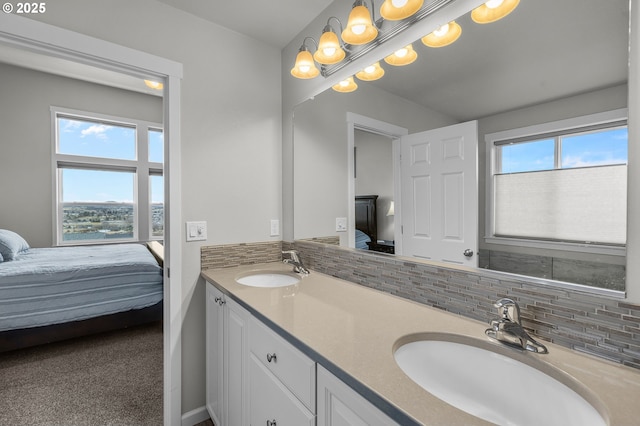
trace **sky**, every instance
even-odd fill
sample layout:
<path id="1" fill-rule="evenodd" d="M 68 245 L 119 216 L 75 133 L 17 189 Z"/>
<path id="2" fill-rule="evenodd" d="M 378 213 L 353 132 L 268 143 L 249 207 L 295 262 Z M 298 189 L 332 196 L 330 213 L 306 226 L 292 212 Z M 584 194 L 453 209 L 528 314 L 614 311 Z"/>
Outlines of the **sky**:
<path id="1" fill-rule="evenodd" d="M 136 156 L 136 133 L 133 127 L 114 126 L 101 123 L 81 121 L 65 118 L 59 118 L 58 124 L 59 128 L 59 152 L 65 154 L 135 160 Z M 107 201 L 124 202 L 131 202 L 134 198 L 134 173 L 129 172 L 97 171 L 78 169 L 63 169 L 63 202 L 103 202 Z M 149 134 L 149 161 L 163 162 L 163 132 L 151 130 Z M 155 203 L 162 203 L 164 188 L 162 176 L 151 176 L 151 201 Z"/>
<path id="2" fill-rule="evenodd" d="M 617 128 L 605 131 L 586 133 L 562 138 L 561 150 L 562 168 L 570 168 L 616 164 L 627 164 L 627 156 L 628 132 L 626 128 Z M 553 138 L 526 143 L 518 143 L 510 145 L 502 145 L 502 173 L 513 173 L 527 171 L 552 170 L 554 166 L 555 143 Z"/>

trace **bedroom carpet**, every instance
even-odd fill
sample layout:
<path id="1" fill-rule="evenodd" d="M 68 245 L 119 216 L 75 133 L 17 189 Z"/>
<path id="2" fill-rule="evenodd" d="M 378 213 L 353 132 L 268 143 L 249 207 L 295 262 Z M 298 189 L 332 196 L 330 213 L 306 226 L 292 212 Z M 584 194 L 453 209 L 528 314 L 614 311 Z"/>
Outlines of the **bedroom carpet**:
<path id="1" fill-rule="evenodd" d="M 163 425 L 163 374 L 162 327 L 160 322 L 133 328 L 0 354 L 0 425 L 47 425 L 72 426 L 113 425 L 124 426 Z"/>

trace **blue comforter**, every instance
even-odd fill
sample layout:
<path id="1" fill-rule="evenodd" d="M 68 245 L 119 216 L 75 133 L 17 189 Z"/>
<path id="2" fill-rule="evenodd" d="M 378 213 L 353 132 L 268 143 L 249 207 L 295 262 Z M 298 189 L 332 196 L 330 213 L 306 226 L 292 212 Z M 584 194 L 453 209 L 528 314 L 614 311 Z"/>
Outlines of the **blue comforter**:
<path id="1" fill-rule="evenodd" d="M 27 252 L 20 254 L 15 260 L 0 263 L 0 331 L 40 326 L 83 319 L 150 306 L 163 299 L 163 280 L 162 269 L 146 247 L 140 244 L 119 244 L 114 245 L 62 247 L 54 248 L 32 248 Z"/>

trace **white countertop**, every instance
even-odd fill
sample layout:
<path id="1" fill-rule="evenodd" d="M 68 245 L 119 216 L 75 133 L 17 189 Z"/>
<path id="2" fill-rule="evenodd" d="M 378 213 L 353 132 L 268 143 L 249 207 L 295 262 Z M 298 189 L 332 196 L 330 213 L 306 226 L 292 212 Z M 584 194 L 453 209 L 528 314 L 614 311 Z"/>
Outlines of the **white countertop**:
<path id="1" fill-rule="evenodd" d="M 395 363 L 393 352 L 403 336 L 420 333 L 446 333 L 472 337 L 486 343 L 494 344 L 496 349 L 548 372 L 555 371 L 553 367 L 562 370 L 587 388 L 586 397 L 608 420 L 610 425 L 640 425 L 640 371 L 572 351 L 545 341 L 550 353 L 543 355 L 518 351 L 493 342 L 483 334 L 488 324 L 459 316 L 313 271 L 298 284 L 279 288 L 259 288 L 246 286 L 236 283 L 235 278 L 250 271 L 291 271 L 291 266 L 277 262 L 229 268 L 204 270 L 202 276 L 265 322 L 318 362 L 358 390 L 392 417 L 398 419 L 413 419 L 417 424 L 432 425 L 484 425 L 489 423 L 468 414 L 438 399 L 411 380 Z"/>

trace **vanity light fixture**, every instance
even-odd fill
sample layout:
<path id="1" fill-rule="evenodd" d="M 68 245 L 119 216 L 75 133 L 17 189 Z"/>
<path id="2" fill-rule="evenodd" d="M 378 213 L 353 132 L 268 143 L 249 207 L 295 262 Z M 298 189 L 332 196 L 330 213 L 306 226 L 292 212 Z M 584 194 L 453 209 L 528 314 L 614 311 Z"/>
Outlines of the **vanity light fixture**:
<path id="1" fill-rule="evenodd" d="M 294 77 L 302 79 L 310 79 L 320 75 L 320 70 L 317 68 L 312 55 L 306 45 L 307 38 L 308 39 L 315 41 L 312 37 L 306 37 L 303 41 L 303 43 L 297 55 L 294 67 L 291 69 L 291 73 Z"/>
<path id="2" fill-rule="evenodd" d="M 452 21 L 435 30 L 421 39 L 422 43 L 429 47 L 436 48 L 443 47 L 451 44 L 459 38 L 462 32 L 461 26 L 454 21 Z"/>
<path id="3" fill-rule="evenodd" d="M 392 54 L 384 58 L 384 61 L 389 64 L 395 66 L 404 66 L 413 63 L 417 58 L 417 54 L 413 48 L 412 44 L 409 45 L 396 51 Z"/>
<path id="4" fill-rule="evenodd" d="M 422 7 L 424 0 L 385 0 L 381 7 L 380 12 L 381 16 L 385 19 L 393 21 L 405 19 L 413 15 Z"/>
<path id="5" fill-rule="evenodd" d="M 163 83 L 155 81 L 145 79 L 144 82 L 146 86 L 152 89 L 158 90 L 162 90 L 163 88 Z"/>
<path id="6" fill-rule="evenodd" d="M 328 65 L 335 64 L 341 61 L 345 58 L 346 54 L 340 43 L 337 35 L 330 23 L 331 18 L 338 21 L 342 33 L 342 23 L 335 17 L 330 17 L 318 42 L 318 48 L 312 57 L 319 63 Z"/>
<path id="7" fill-rule="evenodd" d="M 474 22 L 481 24 L 491 23 L 503 18 L 513 11 L 518 5 L 520 0 L 490 0 L 478 7 L 471 12 L 471 17 Z"/>
<path id="8" fill-rule="evenodd" d="M 350 13 L 346 27 L 342 32 L 341 36 L 344 42 L 353 45 L 361 45 L 366 44 L 374 40 L 378 34 L 378 29 L 374 23 L 375 19 L 372 12 L 369 11 L 364 0 L 356 0 Z"/>
<path id="9" fill-rule="evenodd" d="M 383 76 L 385 72 L 383 68 L 381 67 L 379 62 L 378 62 L 365 68 L 356 74 L 357 78 L 363 81 L 374 81 L 379 79 Z"/>
<path id="10" fill-rule="evenodd" d="M 332 85 L 332 89 L 338 92 L 345 93 L 347 93 L 352 92 L 356 90 L 358 86 L 355 82 L 352 76 L 344 80 L 333 86 Z"/>

